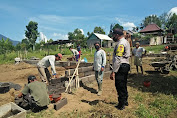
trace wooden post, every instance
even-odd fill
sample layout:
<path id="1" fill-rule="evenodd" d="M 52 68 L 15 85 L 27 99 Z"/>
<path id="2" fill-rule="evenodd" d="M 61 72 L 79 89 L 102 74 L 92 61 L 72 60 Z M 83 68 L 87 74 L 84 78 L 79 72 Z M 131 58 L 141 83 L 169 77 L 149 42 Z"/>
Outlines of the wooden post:
<path id="1" fill-rule="evenodd" d="M 80 63 L 81 59 L 82 58 L 80 58 L 75 70 L 69 82 L 67 87 L 66 88 L 65 92 L 67 92 L 69 85 L 70 87 L 71 82 L 75 75 Z"/>
<path id="2" fill-rule="evenodd" d="M 70 77 L 70 68 L 69 71 L 69 82 L 71 78 Z M 68 66 L 70 66 L 70 62 L 69 60 Z M 70 93 L 71 91 L 71 86 L 70 88 Z"/>
<path id="3" fill-rule="evenodd" d="M 76 88 L 79 88 L 80 87 L 79 83 L 79 79 L 78 68 L 76 68 Z"/>

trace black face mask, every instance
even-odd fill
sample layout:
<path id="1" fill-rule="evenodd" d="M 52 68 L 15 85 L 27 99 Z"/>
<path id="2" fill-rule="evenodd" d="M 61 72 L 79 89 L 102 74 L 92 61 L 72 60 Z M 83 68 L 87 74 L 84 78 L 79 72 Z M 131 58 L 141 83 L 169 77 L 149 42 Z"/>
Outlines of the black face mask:
<path id="1" fill-rule="evenodd" d="M 113 41 L 116 42 L 117 42 L 117 40 L 114 36 L 113 38 Z"/>
<path id="2" fill-rule="evenodd" d="M 101 46 L 95 45 L 95 49 L 98 50 L 100 47 Z"/>

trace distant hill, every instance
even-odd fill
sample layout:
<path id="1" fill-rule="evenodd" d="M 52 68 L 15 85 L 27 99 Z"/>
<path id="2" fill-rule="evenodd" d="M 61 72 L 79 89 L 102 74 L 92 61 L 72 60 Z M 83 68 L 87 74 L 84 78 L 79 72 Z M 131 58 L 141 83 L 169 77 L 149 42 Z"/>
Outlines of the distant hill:
<path id="1" fill-rule="evenodd" d="M 18 44 L 19 42 L 20 41 L 15 41 L 10 39 L 9 37 L 8 39 L 10 40 L 14 46 Z M 4 36 L 0 34 L 0 40 L 2 40 L 2 38 L 6 40 L 7 38 L 7 37 Z"/>

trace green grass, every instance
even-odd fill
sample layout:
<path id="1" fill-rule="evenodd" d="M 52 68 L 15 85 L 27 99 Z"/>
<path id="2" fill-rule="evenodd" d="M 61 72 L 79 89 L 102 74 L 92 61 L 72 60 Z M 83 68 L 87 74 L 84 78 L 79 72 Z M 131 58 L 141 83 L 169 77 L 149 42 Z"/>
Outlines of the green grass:
<path id="1" fill-rule="evenodd" d="M 163 96 L 163 100 L 162 97 L 159 97 L 157 98 L 149 104 L 149 108 L 152 109 L 154 109 L 157 113 L 157 115 L 158 113 L 160 117 L 162 117 L 166 116 L 164 117 L 168 116 L 169 113 L 173 111 L 172 110 L 176 108 L 177 106 L 177 104 L 175 99 L 172 95 L 170 96 Z"/>
<path id="2" fill-rule="evenodd" d="M 147 52 L 152 51 L 156 52 L 154 53 L 159 53 L 160 52 L 164 49 L 164 45 L 159 45 L 155 46 L 147 46 L 143 48 L 145 48 Z"/>
<path id="3" fill-rule="evenodd" d="M 142 102 L 143 101 L 143 97 L 138 93 L 135 97 L 136 98 L 134 98 L 136 102 Z"/>
<path id="4" fill-rule="evenodd" d="M 138 108 L 135 112 L 136 116 L 138 116 L 140 118 L 157 118 L 157 116 L 153 116 L 150 112 L 150 111 L 144 104 L 140 104 L 138 107 Z"/>
<path id="5" fill-rule="evenodd" d="M 44 109 L 43 111 L 36 113 L 30 112 L 32 113 L 27 113 L 26 117 L 29 118 L 56 118 L 52 115 L 54 114 L 54 110 L 47 111 L 47 113 Z"/>
<path id="6" fill-rule="evenodd" d="M 63 57 L 65 57 L 63 61 L 67 61 L 66 60 L 67 57 L 71 57 L 72 55 L 71 51 L 67 48 L 62 48 L 60 52 L 60 50 L 54 50 L 48 49 L 50 50 L 34 51 L 28 51 L 27 55 L 27 59 L 31 58 L 32 57 L 36 57 L 41 59 L 49 53 L 49 55 L 53 55 L 59 53 L 61 53 L 66 56 Z M 0 55 L 0 64 L 14 63 L 14 58 L 18 56 L 18 52 L 13 51 L 13 52 L 6 54 L 6 57 L 3 56 L 5 55 Z M 92 48 L 92 50 L 90 49 L 82 49 L 82 60 L 84 57 L 87 58 L 88 62 L 93 62 L 94 52 L 95 52 L 95 48 Z M 156 53 L 160 52 L 164 47 L 164 45 L 160 45 L 156 46 L 148 46 L 144 48 L 148 51 L 154 51 Z M 110 53 L 112 58 L 113 49 L 115 48 L 103 48 L 103 51 L 104 49 L 106 53 Z M 22 58 L 24 58 L 25 53 L 23 52 L 25 51 L 21 51 Z"/>

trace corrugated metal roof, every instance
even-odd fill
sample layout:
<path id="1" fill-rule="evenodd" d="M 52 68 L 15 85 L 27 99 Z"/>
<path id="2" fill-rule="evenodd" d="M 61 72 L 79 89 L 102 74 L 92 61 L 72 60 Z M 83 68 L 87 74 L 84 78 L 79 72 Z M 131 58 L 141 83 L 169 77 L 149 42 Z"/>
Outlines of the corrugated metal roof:
<path id="1" fill-rule="evenodd" d="M 104 40 L 108 40 L 112 41 L 112 39 L 108 36 L 103 34 L 95 33 L 94 33 L 98 38 Z"/>

